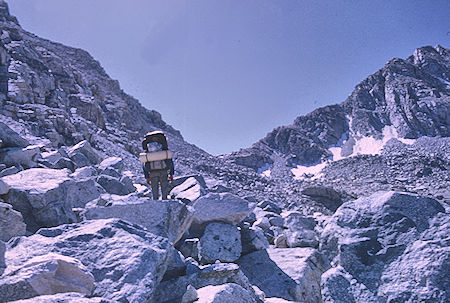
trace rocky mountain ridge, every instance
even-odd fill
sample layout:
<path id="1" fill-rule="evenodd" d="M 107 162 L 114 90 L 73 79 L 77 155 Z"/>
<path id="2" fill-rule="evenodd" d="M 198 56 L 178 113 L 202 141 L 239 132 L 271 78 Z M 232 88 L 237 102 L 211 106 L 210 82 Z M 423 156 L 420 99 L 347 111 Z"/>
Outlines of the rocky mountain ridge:
<path id="1" fill-rule="evenodd" d="M 407 60 L 393 59 L 387 66 L 361 83 L 345 103 L 320 109 L 296 120 L 293 126 L 279 128 L 251 148 L 229 155 L 214 157 L 184 141 L 179 132 L 163 121 L 157 112 L 148 110 L 122 91 L 119 86 L 88 53 L 40 38 L 23 30 L 8 10 L 6 3 L 0 0 L 0 274 L 0 302 L 94 302 L 209 303 L 234 302 L 263 303 L 278 302 L 449 302 L 449 283 L 447 275 L 450 260 L 448 231 L 450 142 L 448 136 L 448 74 L 448 50 L 441 47 L 419 49 Z M 139 142 L 144 132 L 161 129 L 168 135 L 170 148 L 175 152 L 177 176 L 171 185 L 172 200 L 152 200 L 137 158 Z"/>

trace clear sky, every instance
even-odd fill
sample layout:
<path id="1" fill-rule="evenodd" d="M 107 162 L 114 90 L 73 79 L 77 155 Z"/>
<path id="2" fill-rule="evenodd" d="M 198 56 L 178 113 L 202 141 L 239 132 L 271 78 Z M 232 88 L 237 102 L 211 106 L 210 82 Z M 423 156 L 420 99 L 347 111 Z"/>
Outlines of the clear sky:
<path id="1" fill-rule="evenodd" d="M 87 50 L 99 61 L 112 78 L 118 79 L 124 91 L 136 97 L 145 107 L 159 111 L 165 121 L 181 131 L 185 139 L 213 154 L 222 154 L 250 146 L 277 126 L 291 124 L 296 117 L 307 113 L 318 107 L 343 102 L 359 82 L 380 68 L 393 57 L 407 58 L 419 46 L 440 44 L 448 48 L 450 44 L 450 1 L 446 0 L 389 0 L 385 1 L 365 0 L 352 1 L 324 0 L 273 0 L 193 0 L 189 1 L 171 0 L 9 0 L 10 12 L 17 17 L 23 28 L 42 37 Z"/>

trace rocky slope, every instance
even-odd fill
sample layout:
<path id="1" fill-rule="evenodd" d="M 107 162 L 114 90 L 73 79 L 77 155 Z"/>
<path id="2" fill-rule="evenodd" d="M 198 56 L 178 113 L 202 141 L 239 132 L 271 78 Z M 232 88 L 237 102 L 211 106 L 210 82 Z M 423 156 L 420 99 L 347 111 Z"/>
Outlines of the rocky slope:
<path id="1" fill-rule="evenodd" d="M 217 158 L 184 141 L 180 133 L 162 120 L 157 112 L 143 108 L 138 101 L 123 92 L 88 53 L 40 38 L 23 30 L 15 17 L 10 15 L 6 3 L 0 1 L 0 302 L 184 302 L 313 302 L 449 302 L 448 249 L 449 179 L 448 50 L 441 47 L 419 49 L 407 60 L 394 59 L 381 70 L 362 82 L 343 104 L 323 108 L 296 120 L 292 126 L 278 128 L 251 148 Z M 177 175 L 172 185 L 173 200 L 154 201 L 142 177 L 137 157 L 140 139 L 147 131 L 161 129 L 169 136 L 169 147 L 176 152 Z"/>

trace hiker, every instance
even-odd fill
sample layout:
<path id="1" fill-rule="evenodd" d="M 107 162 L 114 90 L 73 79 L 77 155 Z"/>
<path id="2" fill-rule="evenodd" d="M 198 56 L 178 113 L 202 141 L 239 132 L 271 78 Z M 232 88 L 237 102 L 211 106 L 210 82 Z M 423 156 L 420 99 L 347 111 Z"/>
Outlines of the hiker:
<path id="1" fill-rule="evenodd" d="M 159 187 L 161 187 L 162 200 L 167 200 L 169 189 L 169 181 L 167 180 L 173 181 L 174 165 L 172 158 L 172 154 L 168 149 L 167 141 L 163 132 L 159 131 L 155 131 L 147 134 L 142 142 L 142 146 L 145 152 L 140 154 L 140 159 L 143 164 L 144 175 L 148 184 L 151 185 L 152 195 L 154 200 L 159 200 Z"/>

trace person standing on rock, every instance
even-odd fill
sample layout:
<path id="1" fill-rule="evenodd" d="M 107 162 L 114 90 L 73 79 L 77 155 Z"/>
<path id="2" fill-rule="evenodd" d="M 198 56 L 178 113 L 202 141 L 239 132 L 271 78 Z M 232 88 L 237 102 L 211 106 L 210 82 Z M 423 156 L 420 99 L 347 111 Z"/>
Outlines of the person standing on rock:
<path id="1" fill-rule="evenodd" d="M 159 187 L 161 187 L 162 200 L 167 200 L 169 189 L 169 177 L 171 182 L 173 181 L 174 169 L 174 164 L 172 158 L 172 154 L 168 149 L 167 141 L 163 132 L 159 131 L 155 131 L 147 134 L 142 142 L 142 146 L 145 152 L 140 154 L 141 161 L 144 162 L 143 169 L 147 184 L 151 185 L 152 195 L 154 200 L 159 200 Z"/>

